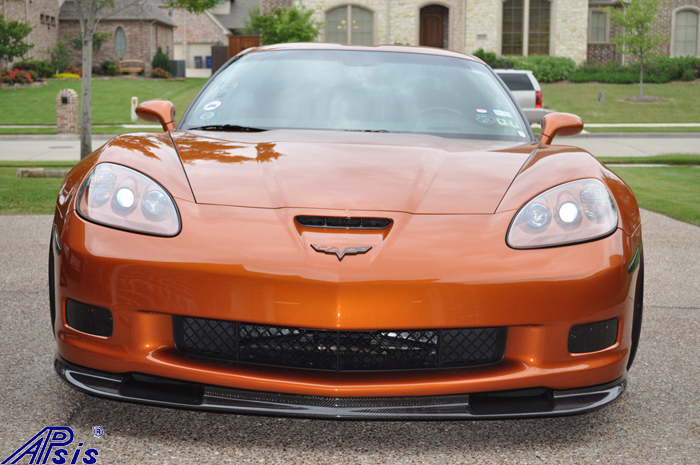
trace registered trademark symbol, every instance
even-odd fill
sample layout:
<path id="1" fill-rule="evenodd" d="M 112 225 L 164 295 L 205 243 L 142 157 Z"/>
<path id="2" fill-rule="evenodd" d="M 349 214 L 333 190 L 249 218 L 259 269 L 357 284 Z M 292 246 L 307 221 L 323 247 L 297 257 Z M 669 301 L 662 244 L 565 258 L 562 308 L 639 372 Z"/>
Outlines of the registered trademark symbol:
<path id="1" fill-rule="evenodd" d="M 100 437 L 104 434 L 104 432 L 103 428 L 99 426 L 95 426 L 94 428 L 93 426 L 93 432 L 94 436 L 99 438 Z"/>

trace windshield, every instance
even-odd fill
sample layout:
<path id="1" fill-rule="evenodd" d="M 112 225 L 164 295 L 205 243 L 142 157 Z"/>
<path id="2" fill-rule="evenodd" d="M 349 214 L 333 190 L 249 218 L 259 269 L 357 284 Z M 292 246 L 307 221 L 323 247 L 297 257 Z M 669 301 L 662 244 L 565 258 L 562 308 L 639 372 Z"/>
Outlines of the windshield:
<path id="1" fill-rule="evenodd" d="M 520 141 L 530 141 L 529 129 L 508 94 L 485 65 L 465 59 L 423 54 L 371 51 L 322 50 L 277 50 L 250 53 L 233 62 L 212 80 L 189 109 L 183 121 L 182 129 L 249 131 L 280 129 L 304 129 L 380 132 L 425 133 L 443 136 Z"/>

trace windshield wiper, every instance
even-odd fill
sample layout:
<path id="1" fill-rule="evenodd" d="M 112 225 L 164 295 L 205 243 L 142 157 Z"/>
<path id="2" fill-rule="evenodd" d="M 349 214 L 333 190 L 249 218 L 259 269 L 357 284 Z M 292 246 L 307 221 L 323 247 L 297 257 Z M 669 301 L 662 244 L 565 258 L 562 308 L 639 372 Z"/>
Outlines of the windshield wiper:
<path id="1" fill-rule="evenodd" d="M 347 129 L 343 131 L 350 132 L 360 132 L 379 133 L 391 133 L 392 131 L 385 130 L 383 129 L 379 129 L 375 130 L 369 129 L 361 130 L 363 129 Z"/>
<path id="2" fill-rule="evenodd" d="M 259 132 L 268 131 L 266 129 L 236 125 L 221 124 L 223 125 L 208 125 L 190 128 L 188 130 L 214 131 L 223 131 L 246 132 Z"/>

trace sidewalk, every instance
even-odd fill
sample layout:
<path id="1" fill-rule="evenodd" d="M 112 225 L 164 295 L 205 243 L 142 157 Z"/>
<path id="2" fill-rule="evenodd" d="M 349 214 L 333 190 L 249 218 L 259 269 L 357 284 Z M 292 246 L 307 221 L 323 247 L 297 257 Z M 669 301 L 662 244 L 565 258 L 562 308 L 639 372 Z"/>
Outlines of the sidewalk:
<path id="1" fill-rule="evenodd" d="M 599 157 L 603 156 L 610 157 L 616 156 L 641 157 L 672 153 L 700 154 L 700 133 L 589 133 L 571 137 L 559 137 L 554 140 L 557 145 L 568 145 L 582 148 Z M 78 161 L 80 142 L 77 135 L 0 135 L 0 161 Z M 111 135 L 93 135 L 93 151 L 115 136 Z"/>

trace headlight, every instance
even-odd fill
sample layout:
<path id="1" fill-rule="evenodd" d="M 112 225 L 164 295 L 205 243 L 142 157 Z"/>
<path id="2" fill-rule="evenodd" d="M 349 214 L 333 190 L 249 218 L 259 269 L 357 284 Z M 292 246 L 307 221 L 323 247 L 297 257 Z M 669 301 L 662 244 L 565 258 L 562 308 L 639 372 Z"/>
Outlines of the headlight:
<path id="1" fill-rule="evenodd" d="M 564 184 L 548 190 L 529 201 L 517 213 L 509 228 L 506 240 L 510 247 L 520 249 L 548 247 L 587 241 L 607 236 L 617 228 L 618 216 L 615 204 L 609 191 L 601 181 L 593 179 L 585 179 Z"/>
<path id="2" fill-rule="evenodd" d="M 96 223 L 124 230 L 161 236 L 176 236 L 180 230 L 180 220 L 176 206 L 172 198 L 164 188 L 152 179 L 132 169 L 110 163 L 103 163 L 96 166 L 86 178 L 79 193 L 77 207 L 78 212 L 83 218 Z"/>

